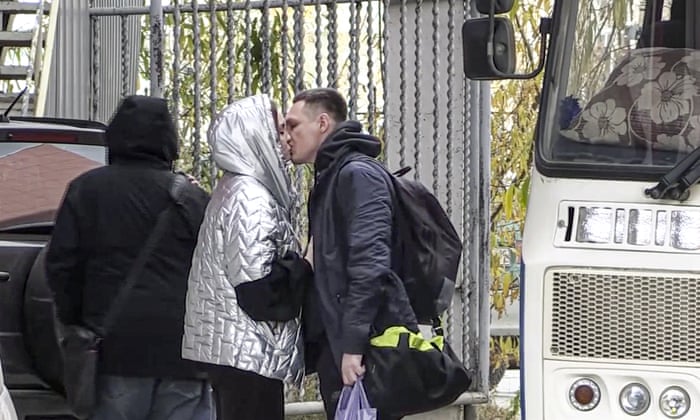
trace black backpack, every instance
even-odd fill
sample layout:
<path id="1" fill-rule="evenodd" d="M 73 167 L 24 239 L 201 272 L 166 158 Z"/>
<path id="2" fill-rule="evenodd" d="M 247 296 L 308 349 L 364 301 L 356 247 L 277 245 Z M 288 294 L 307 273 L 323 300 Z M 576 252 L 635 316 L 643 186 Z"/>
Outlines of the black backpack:
<path id="1" fill-rule="evenodd" d="M 381 163 L 365 155 L 355 155 L 351 160 L 361 160 L 373 163 L 387 172 L 394 186 L 394 233 L 393 256 L 396 273 L 402 280 L 419 324 L 430 324 L 437 328 L 440 322 L 439 317 L 450 307 L 454 293 L 457 274 L 463 247 L 460 238 L 446 213 L 437 199 L 421 182 L 402 177 L 412 169 L 405 167 L 393 173 L 389 172 Z"/>

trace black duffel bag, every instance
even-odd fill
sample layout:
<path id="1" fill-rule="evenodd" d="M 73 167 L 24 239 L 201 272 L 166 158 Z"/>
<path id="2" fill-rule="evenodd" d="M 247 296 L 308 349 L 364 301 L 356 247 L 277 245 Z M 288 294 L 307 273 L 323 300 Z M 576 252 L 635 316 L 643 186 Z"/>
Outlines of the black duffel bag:
<path id="1" fill-rule="evenodd" d="M 366 371 L 363 380 L 370 403 L 384 415 L 398 417 L 435 410 L 448 405 L 455 401 L 471 384 L 471 379 L 465 367 L 452 350 L 442 335 L 437 335 L 428 341 L 419 333 L 413 332 L 405 327 L 394 326 L 386 329 L 384 333 L 371 339 L 370 346 L 365 358 Z"/>

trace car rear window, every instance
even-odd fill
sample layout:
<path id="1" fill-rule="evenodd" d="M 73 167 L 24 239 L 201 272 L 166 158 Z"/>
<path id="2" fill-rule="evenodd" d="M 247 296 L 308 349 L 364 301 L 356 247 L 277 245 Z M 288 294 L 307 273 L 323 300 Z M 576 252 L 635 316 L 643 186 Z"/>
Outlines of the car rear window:
<path id="1" fill-rule="evenodd" d="M 4 142 L 0 143 L 0 230 L 40 224 L 51 224 L 69 182 L 84 172 L 104 164 L 107 159 L 104 146 L 74 144 L 13 142 Z"/>

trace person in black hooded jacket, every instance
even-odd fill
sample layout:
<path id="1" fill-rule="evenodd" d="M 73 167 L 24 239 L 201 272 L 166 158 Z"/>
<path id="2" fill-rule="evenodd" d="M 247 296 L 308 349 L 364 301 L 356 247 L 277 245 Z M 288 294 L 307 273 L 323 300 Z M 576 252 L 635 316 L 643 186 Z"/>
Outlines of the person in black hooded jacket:
<path id="1" fill-rule="evenodd" d="M 293 163 L 314 163 L 314 183 L 308 206 L 314 282 L 303 311 L 307 370 L 318 372 L 321 391 L 328 418 L 333 418 L 339 395 L 344 385 L 351 385 L 364 374 L 363 358 L 369 344 L 370 337 L 393 325 L 402 325 L 417 330 L 417 322 L 401 280 L 394 273 L 392 262 L 393 186 L 388 174 L 379 165 L 352 157 L 362 155 L 376 158 L 382 149 L 378 138 L 363 133 L 360 122 L 347 121 L 347 106 L 343 97 L 334 89 L 318 88 L 304 91 L 296 95 L 286 118 L 288 141 Z M 386 418 L 379 413 L 380 420 Z"/>
<path id="2" fill-rule="evenodd" d="M 54 295 L 58 318 L 64 325 L 80 325 L 94 329 L 99 328 L 162 211 L 175 204 L 169 192 L 174 179 L 173 162 L 178 158 L 178 142 L 172 118 L 163 99 L 132 95 L 123 100 L 107 128 L 108 165 L 84 173 L 69 184 L 57 216 L 46 259 L 46 275 Z M 206 400 L 208 387 L 193 363 L 182 359 L 180 355 L 188 274 L 199 229 L 209 197 L 207 193 L 193 183 L 185 182 L 175 211 L 169 214 L 168 228 L 156 243 L 102 343 L 98 371 L 98 404 L 92 419 L 191 419 L 203 409 L 201 402 Z"/>

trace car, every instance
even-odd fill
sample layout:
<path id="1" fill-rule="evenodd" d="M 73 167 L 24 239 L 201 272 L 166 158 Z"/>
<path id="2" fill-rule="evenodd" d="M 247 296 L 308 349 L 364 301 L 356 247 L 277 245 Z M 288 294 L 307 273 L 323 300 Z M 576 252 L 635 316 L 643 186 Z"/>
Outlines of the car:
<path id="1" fill-rule="evenodd" d="M 11 398 L 9 392 L 4 383 L 4 377 L 2 371 L 2 365 L 0 362 L 0 420 L 17 420 L 17 417 L 13 403 Z"/>
<path id="2" fill-rule="evenodd" d="M 56 319 L 52 298 L 44 273 L 44 251 L 52 232 L 54 218 L 68 183 L 83 172 L 105 164 L 107 160 L 104 124 L 90 121 L 43 118 L 0 118 L 0 359 L 3 365 L 4 380 L 20 420 L 27 418 L 73 418 L 62 394 L 62 355 L 59 344 L 60 327 Z"/>

